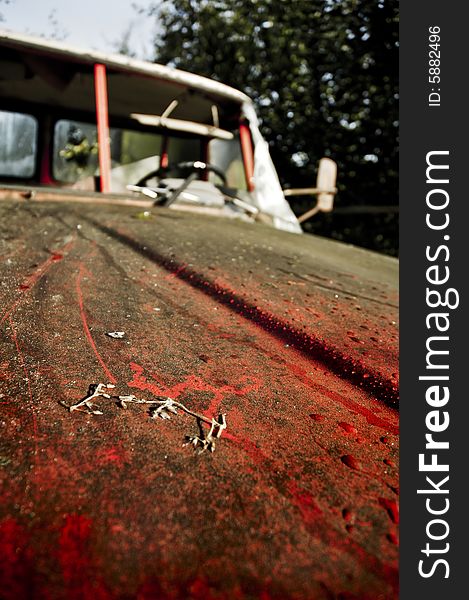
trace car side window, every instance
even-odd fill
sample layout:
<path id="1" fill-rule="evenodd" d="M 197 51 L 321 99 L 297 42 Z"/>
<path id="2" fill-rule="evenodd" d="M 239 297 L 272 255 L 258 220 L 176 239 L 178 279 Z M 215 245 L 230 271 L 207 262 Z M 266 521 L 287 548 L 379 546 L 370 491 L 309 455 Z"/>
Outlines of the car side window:
<path id="1" fill-rule="evenodd" d="M 22 113 L 6 111 L 0 111 L 0 175 L 13 178 L 28 179 L 34 176 L 36 168 L 37 146 L 38 123 L 35 117 Z"/>

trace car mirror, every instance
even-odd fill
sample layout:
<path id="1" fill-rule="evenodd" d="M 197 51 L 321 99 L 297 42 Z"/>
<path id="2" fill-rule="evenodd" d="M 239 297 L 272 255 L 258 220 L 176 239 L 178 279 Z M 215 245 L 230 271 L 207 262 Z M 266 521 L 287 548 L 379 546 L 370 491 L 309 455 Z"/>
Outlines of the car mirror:
<path id="1" fill-rule="evenodd" d="M 333 209 L 334 199 L 336 191 L 337 169 L 337 164 L 332 160 L 328 158 L 321 158 L 319 164 L 316 187 L 318 191 L 317 194 L 317 207 L 320 212 L 331 212 Z"/>
<path id="2" fill-rule="evenodd" d="M 337 175 L 337 164 L 330 158 L 322 157 L 319 162 L 316 186 L 315 188 L 290 189 L 284 190 L 285 197 L 300 195 L 317 195 L 317 200 L 316 205 L 298 218 L 300 223 L 310 218 L 319 212 L 330 212 L 333 210 L 334 198 L 337 191 L 336 185 Z"/>

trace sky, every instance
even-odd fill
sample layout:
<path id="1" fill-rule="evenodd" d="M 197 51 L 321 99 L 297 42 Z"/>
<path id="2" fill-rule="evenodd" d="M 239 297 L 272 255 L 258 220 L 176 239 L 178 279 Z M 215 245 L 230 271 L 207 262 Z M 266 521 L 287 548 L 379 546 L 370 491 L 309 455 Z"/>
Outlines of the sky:
<path id="1" fill-rule="evenodd" d="M 116 41 L 121 39 L 130 26 L 131 30 L 130 45 L 138 58 L 152 59 L 152 40 L 155 29 L 155 19 L 138 14 L 131 0 L 11 0 L 6 4 L 4 0 L 0 4 L 0 12 L 3 16 L 3 22 L 0 22 L 0 28 L 7 29 L 20 33 L 39 34 L 52 38 L 55 31 L 65 43 L 84 48 L 109 52 L 116 51 Z M 136 3 L 143 7 L 148 6 L 150 0 L 141 0 Z"/>

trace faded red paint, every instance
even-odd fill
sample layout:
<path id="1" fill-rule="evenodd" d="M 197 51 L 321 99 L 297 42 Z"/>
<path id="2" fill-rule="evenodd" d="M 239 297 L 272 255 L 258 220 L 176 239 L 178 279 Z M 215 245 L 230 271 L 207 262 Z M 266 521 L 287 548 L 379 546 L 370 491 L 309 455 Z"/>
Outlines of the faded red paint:
<path id="1" fill-rule="evenodd" d="M 335 347 L 329 345 L 314 335 L 299 330 L 286 321 L 254 304 L 249 300 L 240 295 L 231 287 L 221 285 L 186 265 L 180 263 L 174 258 L 169 259 L 137 241 L 122 231 L 118 231 L 93 221 L 94 225 L 140 254 L 146 256 L 171 274 L 212 298 L 216 298 L 219 303 L 236 313 L 253 322 L 258 326 L 312 358 L 319 360 L 329 369 L 350 380 L 355 384 L 372 393 L 378 398 L 392 405 L 396 406 L 398 402 L 398 388 L 396 382 L 389 380 L 367 368 L 364 362 L 346 355 Z"/>
<path id="2" fill-rule="evenodd" d="M 34 597 L 34 581 L 32 577 L 32 556 L 29 547 L 29 535 L 22 526 L 18 524 L 16 520 L 12 518 L 8 518 L 0 522 L 0 597 L 4 600 L 20 600 Z"/>
<path id="3" fill-rule="evenodd" d="M 94 554 L 91 536 L 92 520 L 82 515 L 67 515 L 61 529 L 58 544 L 58 557 L 64 583 L 63 596 L 71 600 L 108 600 L 113 597 L 101 580 L 97 563 L 97 558 Z"/>
<path id="4" fill-rule="evenodd" d="M 6 320 L 12 315 L 22 300 L 25 293 L 31 290 L 47 272 L 55 261 L 56 262 L 62 258 L 64 253 L 68 252 L 74 244 L 74 239 L 64 245 L 61 250 L 61 254 L 53 253 L 42 263 L 37 267 L 31 275 L 24 280 L 22 284 L 19 285 L 19 289 L 22 293 L 12 305 L 4 310 L 3 314 L 0 320 L 0 325 L 3 325 Z"/>
<path id="5" fill-rule="evenodd" d="M 286 268 L 299 243 L 294 236 L 277 237 L 279 248 L 266 263 L 267 249 L 253 250 L 252 270 L 231 263 L 231 250 L 242 236 L 255 236 L 241 224 L 226 224 L 221 250 L 219 223 L 162 211 L 150 224 L 132 218 L 132 211 L 100 207 L 98 228 L 95 207 L 89 209 L 90 220 L 81 211 L 62 207 L 59 222 L 50 206 L 29 226 L 36 238 L 25 237 L 25 248 L 41 239 L 43 227 L 57 237 L 56 227 L 83 225 L 71 257 L 67 253 L 30 294 L 4 338 L 6 352 L 0 380 L 7 404 L 0 404 L 2 415 L 1 509 L 0 523 L 15 522 L 4 539 L 20 540 L 3 544 L 16 584 L 15 600 L 33 595 L 40 600 L 103 598 L 177 599 L 187 598 L 288 600 L 346 598 L 394 600 L 397 596 L 397 412 L 393 403 L 386 405 L 349 373 L 344 377 L 330 366 L 326 354 L 298 348 L 283 325 L 323 340 L 324 348 L 349 356 L 341 342 L 327 338 L 315 320 L 326 322 L 334 307 L 337 336 L 346 318 L 354 321 L 346 328 L 366 345 L 347 340 L 368 375 L 368 359 L 355 352 L 378 342 L 368 342 L 361 331 L 383 340 L 367 311 L 353 319 L 354 303 L 345 298 L 330 306 L 330 290 L 290 274 L 270 278 L 275 266 Z M 83 396 L 89 384 L 107 376 L 97 354 L 118 383 L 116 391 L 150 399 L 166 394 L 207 415 L 226 412 L 228 425 L 214 454 L 197 455 L 182 445 L 186 434 L 196 432 L 196 425 L 180 414 L 167 422 L 150 420 L 143 406 L 130 405 L 126 411 L 103 399 L 96 402 L 104 413 L 101 417 L 67 412 L 58 401 L 70 404 Z M 39 463 L 34 463 L 34 442 L 30 422 L 32 408 L 37 419 Z M 369 372 L 379 372 L 379 363 L 387 354 L 376 349 Z M 110 340 L 104 332 L 125 329 L 125 340 Z M 36 257 L 24 252 L 23 272 Z M 346 465 L 340 458 L 352 456 L 358 469 Z M 310 305 L 301 313 L 301 290 Z M 116 228 L 127 229 L 122 240 L 114 235 Z M 19 548 L 20 565 L 9 548 Z M 275 327 L 268 326 L 268 314 L 277 319 Z M 0 583 L 13 580 L 7 571 Z M 314 272 L 306 265 L 299 274 Z"/>
<path id="6" fill-rule="evenodd" d="M 121 469 L 125 464 L 130 462 L 129 454 L 126 449 L 120 446 L 113 446 L 105 448 L 101 448 L 97 451 L 96 455 L 96 461 L 97 465 L 101 467 L 111 465 Z"/>

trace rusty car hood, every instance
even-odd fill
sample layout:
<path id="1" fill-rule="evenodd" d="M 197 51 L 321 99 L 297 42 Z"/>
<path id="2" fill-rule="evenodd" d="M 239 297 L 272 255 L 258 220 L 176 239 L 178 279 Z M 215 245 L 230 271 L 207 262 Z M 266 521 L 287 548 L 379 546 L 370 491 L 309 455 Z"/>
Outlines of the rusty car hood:
<path id="1" fill-rule="evenodd" d="M 1 267 L 0 476 L 1 480 L 0 543 L 3 554 L 0 579 L 5 598 L 247 598 L 306 599 L 337 598 L 397 598 L 398 524 L 397 260 L 320 238 L 278 232 L 266 226 L 160 209 L 142 215 L 136 207 L 0 201 Z M 182 445 L 186 436 L 197 433 L 196 420 L 181 412 L 168 420 L 150 419 L 146 405 L 130 404 L 126 410 L 104 397 L 95 402 L 101 416 L 66 409 L 84 397 L 91 383 L 112 383 L 117 393 L 150 400 L 168 396 L 210 419 L 224 412 L 227 424 L 213 454 Z M 106 335 L 114 331 L 125 332 L 121 340 Z"/>

